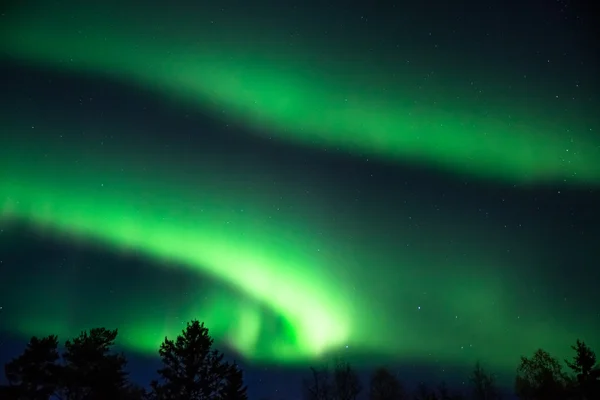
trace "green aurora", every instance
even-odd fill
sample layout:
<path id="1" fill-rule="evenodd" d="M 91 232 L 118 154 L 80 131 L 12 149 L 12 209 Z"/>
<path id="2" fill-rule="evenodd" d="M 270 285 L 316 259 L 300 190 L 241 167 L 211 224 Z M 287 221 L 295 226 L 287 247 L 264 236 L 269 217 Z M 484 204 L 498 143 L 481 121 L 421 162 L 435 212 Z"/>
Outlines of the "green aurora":
<path id="1" fill-rule="evenodd" d="M 400 204 L 389 219 L 394 225 L 383 245 L 372 230 L 348 238 L 347 227 L 331 226 L 320 221 L 323 199 L 293 199 L 302 183 L 278 182 L 278 190 L 265 172 L 243 171 L 223 164 L 208 154 L 199 154 L 201 168 L 197 170 L 177 160 L 177 154 L 163 155 L 151 142 L 143 152 L 136 146 L 106 147 L 104 153 L 86 150 L 86 144 L 73 140 L 59 144 L 48 137 L 69 136 L 70 124 L 58 121 L 34 126 L 41 131 L 32 146 L 32 130 L 13 115 L 2 115 L 0 123 L 11 139 L 0 147 L 0 220 L 17 220 L 56 234 L 97 242 L 110 249 L 139 252 L 148 257 L 222 280 L 243 294 L 244 301 L 215 293 L 178 311 L 180 319 L 203 318 L 219 338 L 225 338 L 250 361 L 302 363 L 349 346 L 401 358 L 419 360 L 427 353 L 444 362 L 466 365 L 481 357 L 511 371 L 520 356 L 541 347 L 562 356 L 564 343 L 573 342 L 571 327 L 557 322 L 547 325 L 553 313 L 542 304 L 520 305 L 518 299 L 508 295 L 512 284 L 502 273 L 512 261 L 498 257 L 497 242 L 510 249 L 523 266 L 531 261 L 529 248 L 538 246 L 531 232 L 505 239 L 500 230 L 489 233 L 473 218 L 444 215 L 431 219 L 417 236 L 400 222 L 416 211 Z M 563 135 L 564 128 L 525 117 L 508 126 L 501 118 L 460 112 L 469 104 L 456 104 L 448 110 L 413 105 L 409 93 L 404 96 L 400 85 L 386 94 L 360 86 L 352 77 L 336 77 L 333 60 L 317 68 L 309 44 L 291 53 L 277 46 L 278 41 L 245 25 L 246 30 L 161 35 L 150 17 L 159 13 L 149 9 L 146 20 L 129 8 L 116 13 L 108 1 L 98 7 L 70 5 L 68 11 L 30 8 L 17 9 L 5 25 L 0 49 L 10 58 L 87 74 L 98 74 L 136 84 L 219 113 L 225 112 L 254 128 L 254 133 L 306 145 L 344 147 L 352 152 L 435 166 L 452 172 L 517 183 L 558 182 L 593 184 L 600 182 L 599 140 L 588 133 L 583 123 L 570 135 Z M 177 334 L 180 326 L 167 326 L 162 316 L 145 317 L 135 312 L 144 298 L 132 296 L 132 306 L 112 304 L 129 317 L 125 327 L 109 306 L 90 308 L 96 323 L 121 327 L 123 344 L 134 350 L 153 354 L 165 334 Z M 15 331 L 21 335 L 39 334 L 40 329 L 68 336 L 80 327 L 71 323 L 61 298 L 46 299 L 54 314 L 39 313 L 11 321 Z M 284 317 L 287 326 L 272 333 L 267 341 L 259 340 L 263 326 L 263 310 L 259 304 Z M 444 243 L 450 235 L 456 244 L 452 258 L 438 259 L 431 243 Z M 277 212 L 265 205 L 283 193 L 290 200 Z M 538 318 L 518 318 L 515 308 L 543 310 Z M 393 238 L 413 237 L 415 247 L 400 249 Z M 582 336 L 591 337 L 596 327 L 576 322 Z M 115 136 L 126 136 L 128 127 L 108 125 Z M 459 255 L 474 246 L 478 256 L 466 260 Z M 438 271 L 435 285 L 445 290 L 431 290 L 431 271 Z M 393 313 L 388 312 L 390 297 L 401 303 Z M 364 265 L 373 265 L 379 273 L 366 275 Z M 255 38 L 251 49 L 241 37 Z M 353 219 L 338 210 L 339 221 Z M 249 190 L 248 181 L 261 190 Z"/>
<path id="2" fill-rule="evenodd" d="M 431 353 L 439 362 L 469 364 L 481 356 L 508 370 L 512 368 L 520 355 L 540 346 L 563 353 L 562 345 L 572 340 L 572 325 L 562 325 L 568 319 L 584 337 L 593 337 L 594 327 L 565 315 L 549 326 L 555 312 L 544 303 L 547 295 L 540 292 L 539 302 L 519 303 L 518 288 L 505 271 L 536 262 L 532 248 L 542 248 L 533 230 L 504 239 L 501 231 L 491 231 L 471 216 L 431 215 L 415 206 L 398 205 L 390 216 L 366 210 L 358 221 L 354 210 L 334 209 L 341 199 L 328 200 L 324 189 L 316 189 L 310 198 L 301 197 L 298 187 L 311 187 L 310 177 L 291 183 L 270 173 L 258 163 L 251 169 L 233 166 L 200 151 L 198 168 L 175 161 L 180 151 L 164 152 L 164 147 L 150 141 L 131 147 L 106 143 L 98 150 L 101 133 L 88 132 L 86 140 L 77 139 L 76 128 L 37 121 L 34 129 L 5 119 L 3 123 L 18 140 L 4 144 L 0 153 L 2 176 L 0 182 L 2 220 L 22 221 L 47 234 L 94 243 L 122 254 L 145 254 L 167 269 L 177 266 L 227 282 L 242 297 L 206 292 L 177 310 L 167 312 L 183 320 L 194 318 L 205 320 L 219 339 L 227 341 L 250 361 L 303 363 L 346 347 L 414 360 Z M 177 334 L 180 325 L 167 323 L 167 315 L 143 312 L 144 292 L 134 290 L 125 302 L 89 305 L 86 323 L 120 326 L 124 345 L 134 350 L 153 354 L 164 335 Z M 72 320 L 67 294 L 47 298 L 42 309 L 9 287 L 26 311 L 9 324 L 21 335 L 51 332 L 69 336 L 82 327 L 80 322 Z M 285 326 L 279 328 L 263 324 L 265 307 L 284 318 Z M 417 230 L 406 224 L 408 216 L 425 224 Z M 386 226 L 364 225 L 360 220 L 385 221 Z M 110 128 L 117 137 L 126 137 L 115 122 Z M 323 223 L 324 213 L 343 223 Z M 55 291 L 68 294 L 69 286 L 62 282 Z M 280 207 L 272 208 L 273 199 L 284 196 Z M 398 246 L 398 240 L 411 242 L 411 247 Z M 510 257 L 498 247 L 512 249 Z M 438 335 L 440 323 L 446 332 Z M 46 134 L 31 133 L 41 128 Z"/>
<path id="3" fill-rule="evenodd" d="M 10 57 L 82 72 L 103 74 L 156 89 L 168 95 L 187 99 L 203 107 L 235 117 L 254 127 L 256 133 L 307 145 L 342 147 L 357 153 L 434 165 L 453 171 L 514 182 L 541 182 L 598 183 L 600 179 L 600 141 L 588 121 L 563 121 L 559 124 L 534 116 L 533 105 L 526 102 L 526 115 L 513 109 L 479 110 L 475 99 L 437 96 L 436 106 L 415 100 L 415 94 L 404 89 L 413 78 L 407 70 L 407 79 L 384 79 L 404 73 L 394 70 L 370 72 L 364 61 L 350 60 L 353 69 L 336 62 L 332 56 L 325 58 L 327 42 L 301 42 L 293 46 L 285 45 L 275 27 L 261 22 L 240 18 L 234 21 L 205 21 L 215 17 L 208 11 L 184 14 L 169 4 L 168 11 L 159 6 L 136 8 L 135 3 L 93 2 L 42 6 L 34 1 L 11 12 L 0 48 Z M 338 53 L 344 52 L 337 43 L 330 43 Z"/>

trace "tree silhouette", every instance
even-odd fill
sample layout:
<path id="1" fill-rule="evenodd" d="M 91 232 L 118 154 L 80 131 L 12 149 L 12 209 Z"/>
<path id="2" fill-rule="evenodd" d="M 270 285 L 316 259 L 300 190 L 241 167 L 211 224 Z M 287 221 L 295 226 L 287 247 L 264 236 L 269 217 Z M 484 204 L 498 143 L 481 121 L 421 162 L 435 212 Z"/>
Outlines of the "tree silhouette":
<path id="1" fill-rule="evenodd" d="M 118 330 L 109 330 L 105 328 L 94 328 L 88 332 L 84 331 L 76 338 L 66 341 L 63 355 L 64 365 L 62 371 L 62 398 L 66 400 L 118 399 L 126 397 L 128 392 L 128 373 L 124 370 L 128 360 L 121 354 L 113 353 L 112 349 L 118 334 Z"/>
<path id="2" fill-rule="evenodd" d="M 558 360 L 542 349 L 538 349 L 531 358 L 521 357 L 521 362 L 517 370 L 517 376 L 515 382 L 515 392 L 520 399 L 525 400 L 561 400 L 567 397 L 566 389 L 567 379 Z"/>
<path id="3" fill-rule="evenodd" d="M 242 379 L 241 373 L 238 375 L 230 365 L 223 361 L 223 354 L 212 348 L 213 340 L 204 324 L 194 319 L 188 325 L 174 341 L 166 338 L 160 347 L 159 354 L 164 366 L 157 371 L 161 380 L 151 382 L 152 392 L 150 397 L 161 400 L 200 400 L 225 398 L 226 389 L 231 390 L 237 388 L 236 395 L 245 396 L 245 389 L 241 383 Z"/>
<path id="4" fill-rule="evenodd" d="M 57 360 L 59 359 L 58 346 L 58 337 L 53 335 L 40 339 L 32 336 L 23 353 L 5 365 L 5 375 L 9 384 L 1 390 L 3 394 L 2 398 L 26 398 L 34 400 L 42 400 L 49 399 L 56 390 L 58 383 L 58 369 Z"/>
<path id="5" fill-rule="evenodd" d="M 127 386 L 123 391 L 123 398 L 127 400 L 148 400 L 148 395 L 145 389 L 138 385 L 130 382 Z"/>
<path id="6" fill-rule="evenodd" d="M 125 368 L 127 361 L 123 355 L 113 353 L 112 349 L 117 335 L 117 330 L 108 330 L 103 327 L 82 332 L 78 337 L 65 342 L 65 351 L 60 359 L 58 351 L 58 337 L 53 335 L 40 339 L 32 337 L 23 354 L 6 364 L 5 371 L 9 386 L 2 389 L 2 398 L 8 398 L 34 400 L 45 400 L 54 397 L 64 400 L 94 400 L 98 399 L 133 400 L 142 398 L 142 390 L 129 385 Z"/>
<path id="7" fill-rule="evenodd" d="M 362 385 L 356 372 L 348 362 L 338 361 L 333 372 L 333 391 L 335 396 L 335 400 L 355 400 L 362 390 Z"/>
<path id="8" fill-rule="evenodd" d="M 573 391 L 575 398 L 585 400 L 600 399 L 600 366 L 597 364 L 595 352 L 583 342 L 578 339 L 575 345 L 570 347 L 576 352 L 573 361 L 565 360 L 568 367 L 572 370 L 575 375 Z"/>
<path id="9" fill-rule="evenodd" d="M 369 395 L 369 400 L 405 400 L 407 397 L 401 382 L 384 367 L 380 367 L 375 370 L 371 377 Z"/>
<path id="10" fill-rule="evenodd" d="M 222 398 L 228 400 L 247 400 L 247 388 L 244 384 L 243 377 L 243 371 L 235 364 L 230 364 L 227 372 L 226 381 Z"/>
<path id="11" fill-rule="evenodd" d="M 248 400 L 243 372 L 238 364 L 225 362 L 223 354 L 213 348 L 213 340 L 203 323 L 193 319 L 175 340 L 164 339 L 158 351 L 163 365 L 158 371 L 159 379 L 151 382 L 151 392 L 147 393 L 140 387 L 129 382 L 126 370 L 127 361 L 124 355 L 112 351 L 119 331 L 100 328 L 84 331 L 78 336 L 65 342 L 65 351 L 59 355 L 57 336 L 52 335 L 42 338 L 32 337 L 21 355 L 6 363 L 4 370 L 8 385 L 0 385 L 0 399 L 5 400 L 188 400 Z M 515 393 L 521 400 L 600 400 L 600 369 L 595 352 L 580 339 L 571 347 L 575 353 L 571 360 L 564 360 L 572 373 L 567 376 L 558 360 L 542 349 L 537 350 L 531 357 L 521 357 L 515 381 Z M 330 368 L 312 369 L 312 379 L 304 382 L 306 400 L 356 400 L 363 389 L 358 375 L 348 362 L 339 360 Z M 371 374 L 368 400 L 404 400 L 409 398 L 399 380 L 385 368 L 380 367 Z M 469 377 L 472 400 L 499 400 L 501 396 L 494 377 L 477 361 Z M 443 382 L 434 390 L 421 382 L 412 398 L 416 400 L 459 400 L 465 398 L 460 394 L 452 393 Z"/>
<path id="12" fill-rule="evenodd" d="M 484 369 L 480 362 L 477 362 L 474 367 L 469 378 L 472 390 L 472 400 L 498 400 L 501 398 L 499 390 L 496 385 L 494 376 L 486 371 Z"/>
<path id="13" fill-rule="evenodd" d="M 311 367 L 312 379 L 310 380 L 304 380 L 303 384 L 305 393 L 306 400 L 333 400 L 333 392 L 331 382 L 329 369 L 325 367 L 318 369 Z"/>
<path id="14" fill-rule="evenodd" d="M 349 363 L 338 360 L 331 372 L 327 366 L 320 369 L 310 368 L 312 372 L 312 380 L 304 381 L 305 396 L 307 400 L 355 400 L 362 390 L 362 386 L 359 377 Z"/>

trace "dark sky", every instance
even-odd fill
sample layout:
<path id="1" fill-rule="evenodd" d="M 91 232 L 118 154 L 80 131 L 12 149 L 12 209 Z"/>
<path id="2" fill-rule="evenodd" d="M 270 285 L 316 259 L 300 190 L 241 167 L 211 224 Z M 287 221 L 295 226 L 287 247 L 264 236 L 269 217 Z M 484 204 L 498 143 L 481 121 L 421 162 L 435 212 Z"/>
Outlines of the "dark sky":
<path id="1" fill-rule="evenodd" d="M 520 355 L 531 355 L 539 346 L 564 359 L 577 337 L 600 349 L 599 245 L 600 239 L 600 136 L 597 45 L 592 43 L 591 14 L 582 1 L 508 2 L 485 0 L 350 3 L 346 2 L 224 1 L 208 7 L 197 1 L 30 1 L 3 2 L 0 27 L 0 361 L 19 353 L 30 335 L 58 334 L 63 340 L 93 326 L 120 328 L 120 346 L 128 354 L 134 379 L 146 383 L 157 367 L 156 351 L 164 335 L 175 336 L 193 317 L 205 321 L 221 348 L 244 364 L 252 398 L 299 399 L 301 381 L 310 367 L 342 355 L 366 376 L 373 366 L 387 364 L 405 383 L 448 381 L 459 389 L 477 359 L 510 385 Z"/>

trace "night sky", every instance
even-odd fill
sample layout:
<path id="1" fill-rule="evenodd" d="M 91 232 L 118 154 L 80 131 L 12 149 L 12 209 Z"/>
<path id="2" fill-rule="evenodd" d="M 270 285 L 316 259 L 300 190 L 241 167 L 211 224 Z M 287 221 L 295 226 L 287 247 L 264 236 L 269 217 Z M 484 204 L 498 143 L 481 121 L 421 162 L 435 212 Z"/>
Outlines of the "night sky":
<path id="1" fill-rule="evenodd" d="M 222 349 L 243 362 L 253 398 L 296 399 L 307 367 L 341 355 L 363 372 L 383 362 L 411 386 L 420 379 L 461 385 L 469 368 L 479 359 L 510 385 L 519 359 L 541 347 L 564 359 L 578 337 L 600 352 L 600 145 L 598 45 L 592 43 L 589 14 L 579 2 L 479 0 L 388 2 L 226 0 L 215 2 L 162 0 L 40 1 L 2 1 L 0 24 L 0 362 L 20 352 L 30 335 L 57 334 L 63 340 L 95 325 L 120 329 L 120 344 L 130 358 L 133 376 L 142 383 L 152 378 L 157 350 L 165 335 L 175 336 L 190 319 L 204 320 Z"/>

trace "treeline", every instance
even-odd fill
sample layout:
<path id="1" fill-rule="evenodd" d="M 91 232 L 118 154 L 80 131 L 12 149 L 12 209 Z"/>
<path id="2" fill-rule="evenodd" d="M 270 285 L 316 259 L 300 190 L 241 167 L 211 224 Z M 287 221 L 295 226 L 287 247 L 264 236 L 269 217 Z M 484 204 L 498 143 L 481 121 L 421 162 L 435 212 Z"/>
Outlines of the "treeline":
<path id="1" fill-rule="evenodd" d="M 165 338 L 158 351 L 163 366 L 157 371 L 158 377 L 146 389 L 131 382 L 126 371 L 127 359 L 113 349 L 118 331 L 98 328 L 82 332 L 78 337 L 65 341 L 63 353 L 58 351 L 59 343 L 57 336 L 53 335 L 42 338 L 32 337 L 23 353 L 5 365 L 5 377 L 9 384 L 0 386 L 0 399 L 17 400 L 247 400 L 247 392 L 242 369 L 235 363 L 225 361 L 223 353 L 213 348 L 213 340 L 204 324 L 194 319 L 175 340 Z M 433 388 L 421 383 L 413 394 L 407 391 L 399 378 L 383 367 L 374 371 L 367 385 L 363 385 L 355 369 L 347 362 L 339 361 L 333 367 L 311 368 L 311 376 L 302 385 L 302 396 L 307 400 L 353 400 L 363 397 L 372 400 L 499 400 L 504 396 L 494 376 L 477 363 L 470 375 L 468 389 L 464 392 L 453 392 L 443 383 Z M 595 353 L 583 342 L 578 340 L 572 348 L 574 352 L 573 360 L 565 360 L 566 371 L 560 361 L 541 349 L 529 357 L 522 357 L 516 372 L 514 391 L 517 397 L 523 400 L 600 400 L 600 372 Z"/>

